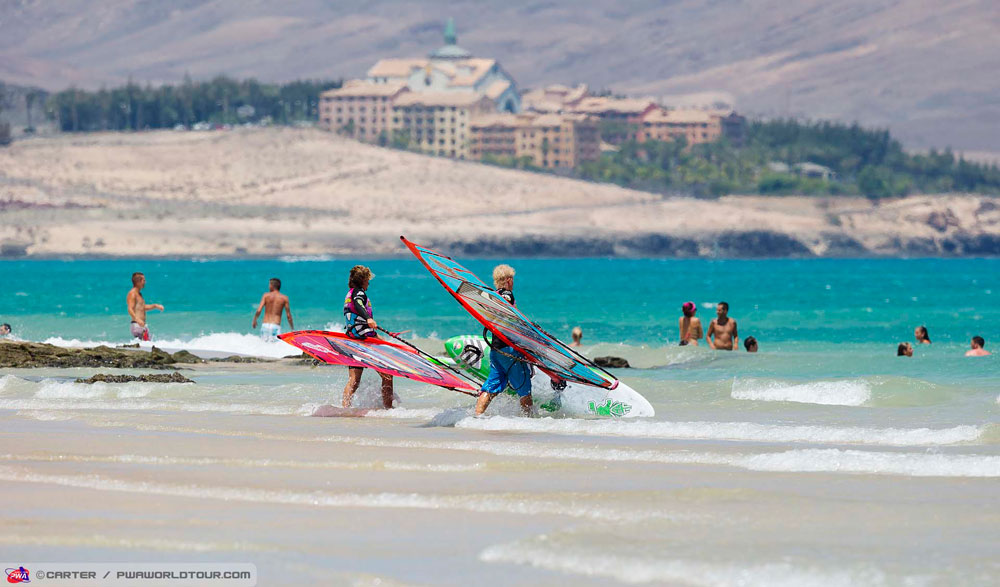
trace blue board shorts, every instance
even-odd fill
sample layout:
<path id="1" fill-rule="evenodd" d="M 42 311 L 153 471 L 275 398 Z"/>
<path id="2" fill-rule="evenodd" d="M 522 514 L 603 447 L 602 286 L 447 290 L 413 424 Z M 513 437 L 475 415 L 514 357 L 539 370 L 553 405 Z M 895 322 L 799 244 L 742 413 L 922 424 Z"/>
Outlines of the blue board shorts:
<path id="1" fill-rule="evenodd" d="M 260 338 L 266 342 L 274 342 L 278 340 L 277 337 L 281 332 L 280 325 L 268 323 L 262 323 L 260 329 Z"/>
<path id="2" fill-rule="evenodd" d="M 490 371 L 487 379 L 481 388 L 481 392 L 485 392 L 494 395 L 503 392 L 509 384 L 517 393 L 518 397 L 526 397 L 531 395 L 531 370 L 526 363 L 516 360 L 501 353 L 515 355 L 516 352 L 510 346 L 498 348 L 502 352 L 490 351 Z"/>

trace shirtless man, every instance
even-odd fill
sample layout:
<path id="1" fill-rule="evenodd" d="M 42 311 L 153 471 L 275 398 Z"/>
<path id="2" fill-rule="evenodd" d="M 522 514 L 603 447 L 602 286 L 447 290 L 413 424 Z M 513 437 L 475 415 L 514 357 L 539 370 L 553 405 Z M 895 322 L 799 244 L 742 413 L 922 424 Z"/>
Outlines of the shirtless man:
<path id="1" fill-rule="evenodd" d="M 717 318 L 712 320 L 706 334 L 706 340 L 709 348 L 717 350 L 733 350 L 738 348 L 738 334 L 736 321 L 728 316 L 728 311 L 729 307 L 728 303 L 723 301 L 717 305 Z M 713 342 L 713 334 L 715 338 Z"/>
<path id="2" fill-rule="evenodd" d="M 970 350 L 965 353 L 965 356 L 969 357 L 988 356 L 992 354 L 984 349 L 985 341 L 981 336 L 973 336 L 970 345 Z"/>
<path id="3" fill-rule="evenodd" d="M 263 295 L 252 321 L 252 328 L 256 328 L 258 318 L 262 310 L 265 310 L 263 321 L 261 325 L 260 336 L 262 340 L 269 342 L 277 341 L 277 335 L 280 334 L 281 314 L 284 309 L 287 316 L 290 329 L 294 330 L 293 320 L 288 297 L 280 292 L 281 283 L 279 278 L 270 278 L 269 283 L 269 291 Z"/>
<path id="4" fill-rule="evenodd" d="M 141 292 L 145 285 L 145 278 L 143 274 L 139 272 L 132 273 L 132 281 L 133 287 L 129 292 L 126 299 L 128 312 L 131 319 L 130 329 L 131 337 L 146 341 L 150 340 L 150 336 L 148 327 L 146 323 L 146 312 L 149 310 L 157 310 L 164 311 L 164 307 L 160 304 L 146 304 Z"/>

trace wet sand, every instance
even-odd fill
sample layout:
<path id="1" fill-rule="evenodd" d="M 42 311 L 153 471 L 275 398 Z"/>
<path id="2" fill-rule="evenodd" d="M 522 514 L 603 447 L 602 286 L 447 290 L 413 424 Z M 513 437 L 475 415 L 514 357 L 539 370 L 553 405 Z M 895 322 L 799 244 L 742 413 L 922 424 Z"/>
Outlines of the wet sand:
<path id="1" fill-rule="evenodd" d="M 685 433 L 677 415 L 659 401 L 657 420 L 645 423 L 511 418 L 513 401 L 488 420 L 468 419 L 468 397 L 404 382 L 397 387 L 405 408 L 364 418 L 310 418 L 311 403 L 337 396 L 345 378 L 341 369 L 305 368 L 279 364 L 201 364 L 186 372 L 197 385 L 136 384 L 81 386 L 59 378 L 77 377 L 82 370 L 16 370 L 0 381 L 0 478 L 3 482 L 0 542 L 8 558 L 45 561 L 109 561 L 248 562 L 256 564 L 262 583 L 504 585 L 642 583 L 701 585 L 807 585 L 988 584 L 997 574 L 998 481 L 1000 464 L 996 443 L 974 431 L 854 433 L 853 440 L 822 439 L 813 428 L 794 428 L 777 418 L 762 435 L 746 422 L 720 434 L 707 422 Z M 893 454 L 912 459 L 952 459 L 938 473 L 918 467 L 891 468 Z M 362 401 L 375 401 L 377 385 L 371 379 L 362 388 Z M 783 411 L 789 419 L 808 407 Z"/>

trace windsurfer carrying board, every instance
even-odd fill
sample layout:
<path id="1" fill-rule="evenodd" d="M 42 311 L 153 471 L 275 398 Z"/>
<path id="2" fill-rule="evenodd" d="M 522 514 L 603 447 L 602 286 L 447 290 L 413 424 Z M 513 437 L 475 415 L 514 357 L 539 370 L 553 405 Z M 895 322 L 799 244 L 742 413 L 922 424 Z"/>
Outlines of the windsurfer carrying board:
<path id="1" fill-rule="evenodd" d="M 517 352 L 511 346 L 495 346 L 490 354 L 490 368 L 488 376 L 481 389 L 476 408 L 476 415 L 483 414 L 494 397 L 505 390 L 509 384 L 519 395 L 521 408 L 527 416 L 531 414 L 533 403 L 531 392 L 531 372 L 527 364 L 514 358 Z M 517 304 L 512 291 L 515 272 L 511 266 L 502 263 L 493 269 L 494 286 L 498 294 L 513 306 Z M 496 344 L 504 344 L 495 337 Z"/>
<path id="2" fill-rule="evenodd" d="M 368 267 L 361 265 L 356 265 L 351 269 L 349 277 L 349 290 L 345 297 L 343 311 L 345 318 L 345 333 L 355 339 L 377 338 L 377 324 L 374 318 L 371 304 L 366 292 L 370 282 L 374 275 Z M 364 368 L 351 366 L 349 370 L 349 377 L 343 392 L 342 407 L 350 408 L 353 397 L 359 386 Z M 391 409 L 393 400 L 393 381 L 392 376 L 380 372 L 381 382 L 381 391 L 384 408 Z"/>

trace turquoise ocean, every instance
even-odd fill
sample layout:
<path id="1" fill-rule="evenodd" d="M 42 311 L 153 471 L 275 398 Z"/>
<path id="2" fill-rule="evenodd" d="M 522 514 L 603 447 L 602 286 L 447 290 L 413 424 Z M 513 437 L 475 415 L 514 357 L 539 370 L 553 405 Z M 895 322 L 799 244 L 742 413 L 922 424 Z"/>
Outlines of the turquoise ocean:
<path id="1" fill-rule="evenodd" d="M 74 509 L 45 511 L 51 527 L 10 519 L 12 553 L 30 560 L 157 560 L 179 550 L 183 560 L 251 560 L 267 579 L 314 577 L 326 572 L 355 572 L 419 583 L 506 585 L 636 583 L 712 585 L 995 585 L 1000 463 L 1000 356 L 964 358 L 971 336 L 984 336 L 987 350 L 1000 351 L 1000 259 L 653 260 L 653 259 L 504 259 L 516 268 L 515 291 L 520 310 L 564 341 L 574 326 L 583 327 L 584 355 L 625 357 L 634 368 L 611 370 L 656 407 L 652 419 L 521 418 L 509 397 L 496 400 L 486 418 L 471 417 L 471 397 L 398 379 L 399 409 L 355 419 L 306 417 L 320 404 L 337 403 L 347 375 L 344 368 L 215 364 L 188 373 L 198 385 L 73 383 L 94 370 L 14 369 L 0 374 L 0 415 L 8 448 L 0 451 L 0 479 L 13 509 L 34 507 L 33 487 L 53 488 L 70 505 L 102 489 L 124 497 L 92 506 L 141 526 L 140 508 L 160 508 L 177 536 L 161 540 L 158 520 L 126 540 Z M 444 339 L 482 330 L 415 259 L 287 259 L 269 260 L 57 260 L 0 262 L 0 321 L 12 324 L 16 338 L 72 346 L 129 343 L 125 300 L 133 270 L 146 273 L 146 301 L 166 306 L 147 317 L 156 346 L 205 354 L 279 357 L 299 353 L 283 343 L 263 343 L 251 328 L 252 315 L 270 277 L 281 278 L 298 329 L 340 329 L 348 270 L 356 263 L 368 264 L 376 274 L 369 291 L 380 326 L 399 332 L 428 352 L 441 353 Z M 718 301 L 727 301 L 741 336 L 759 340 L 758 354 L 677 346 L 680 306 L 694 300 L 706 329 Z M 913 358 L 895 356 L 919 324 L 927 326 L 933 345 L 916 346 Z M 374 405 L 377 378 L 368 373 L 354 405 Z M 187 519 L 204 502 L 206 516 L 225 516 L 211 529 Z M 496 260 L 458 259 L 486 279 Z M 365 546 L 387 540 L 386 527 L 399 537 L 398 552 Z"/>
<path id="2" fill-rule="evenodd" d="M 639 259 L 513 259 L 519 308 L 548 331 L 568 341 L 573 326 L 583 327 L 585 354 L 622 356 L 636 368 L 618 373 L 656 404 L 666 402 L 667 411 L 698 408 L 722 396 L 724 405 L 751 406 L 762 401 L 817 403 L 827 405 L 934 405 L 924 415 L 929 421 L 975 424 L 997 419 L 1000 370 L 997 355 L 980 359 L 963 357 L 972 335 L 984 336 L 989 350 L 1000 346 L 1000 259 L 663 260 Z M 369 291 L 380 326 L 400 332 L 430 353 L 440 354 L 443 340 L 482 329 L 414 259 L 289 259 L 279 260 L 82 260 L 8 261 L 0 263 L 5 285 L 0 292 L 0 321 L 11 323 L 16 338 L 72 346 L 129 342 L 125 300 L 133 270 L 147 275 L 146 302 L 164 304 L 166 311 L 148 313 L 153 343 L 165 348 L 278 357 L 298 353 L 282 343 L 263 344 L 251 327 L 252 315 L 270 277 L 282 279 L 282 291 L 290 297 L 296 329 L 340 330 L 347 274 L 354 263 L 367 263 L 376 274 Z M 753 335 L 761 347 L 756 355 L 677 346 L 680 305 L 693 300 L 706 329 L 719 301 L 727 301 L 742 338 Z M 913 358 L 896 357 L 897 343 L 912 340 L 917 325 L 927 325 L 933 345 L 918 345 Z M 488 280 L 496 260 L 462 259 L 472 271 Z"/>

